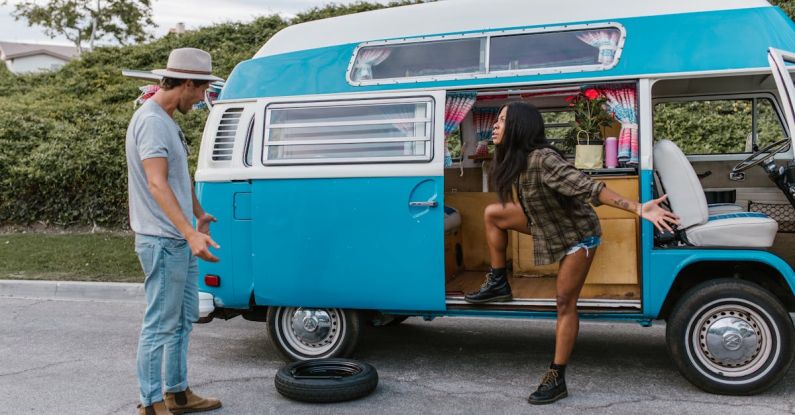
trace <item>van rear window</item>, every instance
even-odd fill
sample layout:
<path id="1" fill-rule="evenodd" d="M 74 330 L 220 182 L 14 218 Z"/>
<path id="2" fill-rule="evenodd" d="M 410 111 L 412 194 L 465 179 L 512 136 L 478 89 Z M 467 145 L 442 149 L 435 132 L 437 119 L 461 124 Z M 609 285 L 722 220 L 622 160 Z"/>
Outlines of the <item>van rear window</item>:
<path id="1" fill-rule="evenodd" d="M 432 154 L 432 127 L 433 99 L 422 98 L 369 101 L 345 101 L 329 103 L 294 104 L 274 104 L 266 107 L 266 129 L 263 159 L 263 164 L 306 164 L 419 161 L 430 161 Z"/>
<path id="2" fill-rule="evenodd" d="M 625 38 L 623 27 L 614 23 L 487 32 L 482 33 L 428 37 L 419 40 L 399 40 L 362 43 L 357 49 L 349 66 L 348 79 L 353 85 L 364 85 L 506 76 L 610 69 L 617 63 Z"/>

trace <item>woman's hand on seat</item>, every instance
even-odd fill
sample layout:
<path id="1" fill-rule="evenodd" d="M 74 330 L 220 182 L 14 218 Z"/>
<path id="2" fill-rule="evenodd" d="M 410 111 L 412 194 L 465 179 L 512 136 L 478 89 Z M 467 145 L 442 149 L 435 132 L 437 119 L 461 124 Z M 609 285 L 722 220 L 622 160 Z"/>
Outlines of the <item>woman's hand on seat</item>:
<path id="1" fill-rule="evenodd" d="M 667 200 L 667 195 L 663 195 L 662 197 L 643 203 L 640 208 L 640 217 L 649 221 L 654 224 L 657 229 L 661 232 L 666 231 L 673 232 L 672 225 L 680 225 L 679 217 L 673 213 L 661 207 L 660 204 Z"/>

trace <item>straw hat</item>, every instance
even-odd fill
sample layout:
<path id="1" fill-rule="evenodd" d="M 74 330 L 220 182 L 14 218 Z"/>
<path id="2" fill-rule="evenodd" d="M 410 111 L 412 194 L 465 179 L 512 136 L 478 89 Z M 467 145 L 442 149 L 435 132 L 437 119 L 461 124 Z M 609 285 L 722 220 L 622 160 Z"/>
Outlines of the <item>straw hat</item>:
<path id="1" fill-rule="evenodd" d="M 181 48 L 172 50 L 169 56 L 166 69 L 156 69 L 151 72 L 155 74 L 164 77 L 180 79 L 204 80 L 215 81 L 223 81 L 222 78 L 212 75 L 212 66 L 211 57 L 208 52 L 194 48 Z"/>

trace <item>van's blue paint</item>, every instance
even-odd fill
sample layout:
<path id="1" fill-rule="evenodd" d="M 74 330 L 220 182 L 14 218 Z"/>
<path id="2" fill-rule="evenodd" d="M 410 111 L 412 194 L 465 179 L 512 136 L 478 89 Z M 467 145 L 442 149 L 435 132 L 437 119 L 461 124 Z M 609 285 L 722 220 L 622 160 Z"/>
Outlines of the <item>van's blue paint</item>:
<path id="1" fill-rule="evenodd" d="M 641 276 L 639 276 L 641 283 L 643 314 L 647 317 L 656 317 L 657 315 L 649 310 L 648 304 L 653 297 L 665 297 L 667 293 L 654 292 L 644 277 L 651 275 L 651 266 L 650 255 L 653 249 L 654 242 L 653 239 L 653 226 L 649 221 L 640 220 L 640 254 L 639 258 L 640 264 Z M 639 172 L 640 190 L 640 197 L 642 203 L 653 199 L 653 170 L 642 170 Z"/>
<path id="2" fill-rule="evenodd" d="M 445 311 L 443 224 L 443 177 L 434 177 L 400 177 L 255 180 L 252 184 L 252 219 L 254 263 L 254 296 L 257 304 L 263 305 Z M 409 201 L 438 201 L 438 207 L 409 207 Z"/>
<path id="3" fill-rule="evenodd" d="M 626 28 L 627 37 L 620 61 L 611 70 L 540 75 L 356 87 L 347 83 L 345 73 L 357 43 L 295 52 L 243 61 L 234 69 L 221 94 L 221 99 L 232 99 L 342 93 L 415 88 L 443 88 L 479 85 L 551 81 L 600 77 L 637 76 L 648 74 L 768 67 L 766 51 L 771 46 L 785 50 L 795 50 L 795 25 L 780 9 L 773 7 L 614 19 Z M 600 22 L 571 22 L 567 24 L 600 23 Z"/>
<path id="4" fill-rule="evenodd" d="M 747 250 L 693 249 L 654 249 L 651 254 L 650 263 L 651 271 L 643 280 L 645 286 L 649 288 L 650 294 L 643 305 L 647 315 L 658 316 L 667 295 L 677 275 L 686 267 L 692 264 L 709 261 L 726 262 L 748 261 L 769 265 L 780 273 L 787 282 L 791 290 L 795 290 L 795 274 L 790 266 L 779 257 L 767 251 Z"/>
<path id="5" fill-rule="evenodd" d="M 253 286 L 252 273 L 252 229 L 250 220 L 239 220 L 235 218 L 233 205 L 235 201 L 235 195 L 251 193 L 251 186 L 248 182 L 206 183 L 199 182 L 196 186 L 197 197 L 206 211 L 216 217 L 217 221 L 210 228 L 212 238 L 221 246 L 211 251 L 221 260 L 217 264 L 199 260 L 199 290 L 214 295 L 217 307 L 244 309 L 248 308 Z M 204 274 L 219 275 L 221 282 L 220 287 L 209 287 L 204 284 Z"/>

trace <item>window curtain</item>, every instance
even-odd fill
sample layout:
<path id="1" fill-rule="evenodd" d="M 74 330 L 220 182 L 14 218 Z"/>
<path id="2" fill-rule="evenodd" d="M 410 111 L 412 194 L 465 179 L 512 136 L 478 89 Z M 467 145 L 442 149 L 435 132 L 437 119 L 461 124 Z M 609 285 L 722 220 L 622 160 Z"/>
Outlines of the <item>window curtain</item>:
<path id="1" fill-rule="evenodd" d="M 387 48 L 366 48 L 359 52 L 351 76 L 352 81 L 367 80 L 372 79 L 372 67 L 380 64 L 390 56 L 391 50 Z"/>
<path id="2" fill-rule="evenodd" d="M 476 138 L 478 142 L 474 155 L 484 157 L 489 155 L 488 144 L 492 136 L 493 126 L 496 122 L 499 114 L 500 108 L 498 107 L 478 107 L 473 110 L 473 121 Z"/>
<path id="3" fill-rule="evenodd" d="M 618 45 L 620 32 L 614 29 L 610 30 L 594 30 L 581 34 L 577 35 L 577 38 L 583 42 L 599 50 L 597 61 L 601 64 L 610 64 L 614 59 Z"/>
<path id="4" fill-rule="evenodd" d="M 620 164 L 630 166 L 637 166 L 639 162 L 639 152 L 638 131 L 636 102 L 635 91 L 633 88 L 621 88 L 617 89 L 606 89 L 602 91 L 608 100 L 609 111 L 613 113 L 616 119 L 621 123 L 621 127 L 618 140 L 618 160 Z"/>
<path id="5" fill-rule="evenodd" d="M 444 166 L 448 167 L 452 166 L 452 157 L 450 153 L 447 138 L 461 123 L 473 106 L 476 100 L 477 94 L 473 92 L 466 92 L 462 93 L 453 93 L 447 94 L 445 109 L 445 121 L 444 125 L 445 145 Z"/>

